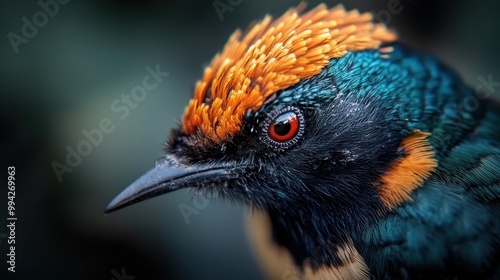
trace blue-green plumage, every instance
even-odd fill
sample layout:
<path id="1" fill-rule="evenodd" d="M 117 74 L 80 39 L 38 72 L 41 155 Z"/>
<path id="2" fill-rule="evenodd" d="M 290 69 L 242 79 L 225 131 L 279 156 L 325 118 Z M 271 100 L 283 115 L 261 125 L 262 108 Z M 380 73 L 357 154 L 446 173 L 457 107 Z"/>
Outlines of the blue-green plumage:
<path id="1" fill-rule="evenodd" d="M 416 129 L 431 133 L 428 141 L 432 145 L 438 165 L 433 175 L 411 194 L 411 200 L 405 202 L 361 230 L 354 230 L 351 234 L 358 249 L 365 259 L 375 279 L 402 279 L 416 277 L 443 279 L 468 279 L 474 276 L 480 279 L 500 279 L 500 131 L 497 127 L 500 122 L 499 108 L 476 97 L 472 89 L 466 86 L 455 73 L 432 56 L 412 51 L 401 45 L 393 44 L 394 50 L 383 60 L 379 51 L 372 50 L 350 53 L 341 58 L 333 60 L 320 74 L 283 91 L 271 102 L 262 108 L 257 116 L 283 106 L 293 105 L 308 108 L 321 108 L 339 98 L 362 100 L 368 98 L 383 108 L 388 126 L 396 127 L 403 137 L 410 135 Z M 290 242 L 286 237 L 277 236 L 279 243 L 282 238 L 288 247 Z M 282 233 L 284 227 L 276 223 L 275 229 Z M 251 125 L 259 126 L 258 120 Z"/>
<path id="2" fill-rule="evenodd" d="M 397 278 L 410 275 L 422 274 L 443 279 L 498 279 L 500 274 L 500 148 L 498 144 L 499 132 L 493 125 L 498 122 L 498 114 L 493 111 L 489 111 L 472 133 L 455 146 L 441 160 L 435 174 L 425 182 L 423 186 L 412 193 L 412 200 L 395 209 L 377 223 L 366 229 L 360 236 L 360 247 L 374 271 L 381 277 L 388 271 L 392 271 L 391 276 Z"/>
<path id="3" fill-rule="evenodd" d="M 403 134 L 409 134 L 415 129 L 433 132 L 430 140 L 439 156 L 463 138 L 478 121 L 476 116 L 481 114 L 483 109 L 479 99 L 475 98 L 472 89 L 463 84 L 459 77 L 452 71 L 430 55 L 412 51 L 399 44 L 392 44 L 394 49 L 386 59 L 382 59 L 380 51 L 372 50 L 350 53 L 338 59 L 331 60 L 329 67 L 325 68 L 319 75 L 301 82 L 295 86 L 285 90 L 271 103 L 260 110 L 265 111 L 274 106 L 290 104 L 318 107 L 333 100 L 338 94 L 360 98 L 367 96 L 383 101 L 382 105 L 389 111 L 388 117 L 390 122 L 396 124 L 402 124 Z"/>
<path id="4" fill-rule="evenodd" d="M 411 96 L 411 111 L 409 119 L 419 120 L 408 124 L 411 127 L 431 132 L 430 142 L 435 150 L 439 165 L 433 176 L 411 194 L 412 200 L 395 209 L 378 223 L 363 232 L 362 242 L 365 254 L 370 257 L 374 269 L 381 277 L 387 271 L 396 271 L 396 276 L 413 275 L 425 272 L 434 277 L 466 279 L 500 278 L 500 130 L 498 130 L 499 113 L 496 105 L 487 105 L 476 97 L 471 89 L 465 87 L 457 77 L 439 66 L 432 58 L 417 58 L 415 63 L 402 63 L 411 69 L 410 77 L 420 77 L 417 89 L 423 97 Z M 425 100 L 425 102 L 414 102 L 414 100 Z"/>

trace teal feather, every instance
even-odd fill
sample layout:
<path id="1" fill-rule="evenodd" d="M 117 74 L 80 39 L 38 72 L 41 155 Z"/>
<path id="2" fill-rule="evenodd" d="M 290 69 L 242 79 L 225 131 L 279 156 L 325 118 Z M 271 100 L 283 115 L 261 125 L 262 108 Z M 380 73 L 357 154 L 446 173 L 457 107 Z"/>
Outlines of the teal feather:
<path id="1" fill-rule="evenodd" d="M 274 101 L 262 107 L 261 113 L 275 106 L 299 105 L 303 107 L 319 107 L 341 95 L 361 100 L 364 96 L 380 101 L 391 113 L 387 116 L 389 123 L 402 130 L 402 135 L 410 135 L 415 129 L 431 133 L 428 141 L 434 149 L 438 165 L 436 172 L 420 187 L 411 193 L 412 200 L 406 202 L 354 237 L 356 246 L 365 260 L 374 278 L 379 279 L 418 277 L 455 278 L 462 279 L 472 277 L 479 279 L 500 278 L 500 196 L 500 115 L 497 107 L 475 97 L 473 90 L 464 84 L 456 73 L 432 56 L 413 51 L 398 44 L 393 44 L 394 51 L 383 60 L 378 50 L 349 53 L 343 57 L 331 60 L 330 65 L 318 75 L 280 93 Z"/>
<path id="2" fill-rule="evenodd" d="M 434 175 L 426 181 L 424 185 L 411 194 L 412 199 L 388 214 L 379 224 L 375 224 L 364 232 L 362 237 L 363 253 L 379 277 L 384 277 L 384 271 L 398 271 L 405 267 L 401 275 L 413 275 L 422 267 L 432 268 L 435 277 L 466 279 L 498 279 L 500 271 L 500 156 L 499 133 L 494 124 L 498 124 L 499 113 L 494 108 L 490 108 L 475 130 L 449 151 L 439 162 L 439 166 Z"/>
<path id="3" fill-rule="evenodd" d="M 360 234 L 356 243 L 375 278 L 403 278 L 420 273 L 423 277 L 433 276 L 439 278 L 469 277 L 488 278 L 500 277 L 500 185 L 500 133 L 498 127 L 500 120 L 498 109 L 476 98 L 472 89 L 466 86 L 456 74 L 432 56 L 415 52 L 396 44 L 388 59 L 381 59 L 378 51 L 353 52 L 332 61 L 327 69 L 317 76 L 281 93 L 269 106 L 300 101 L 302 106 L 319 106 L 334 99 L 338 94 L 360 98 L 368 96 L 381 100 L 386 104 L 391 123 L 403 127 L 403 134 L 409 135 L 415 129 L 432 133 L 428 140 L 434 149 L 438 167 L 434 175 L 410 195 L 412 199 L 394 210 Z M 336 88 L 332 89 L 324 84 L 334 84 Z M 386 273 L 388 271 L 399 271 L 396 275 Z M 471 103 L 479 105 L 472 109 Z"/>

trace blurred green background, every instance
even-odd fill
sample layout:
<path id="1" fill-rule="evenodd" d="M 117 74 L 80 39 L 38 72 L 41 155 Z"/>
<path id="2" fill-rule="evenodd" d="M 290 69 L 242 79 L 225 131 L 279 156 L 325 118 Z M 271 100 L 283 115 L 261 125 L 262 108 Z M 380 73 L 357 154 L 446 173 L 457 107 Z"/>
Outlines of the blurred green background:
<path id="1" fill-rule="evenodd" d="M 17 54 L 9 39 L 9 32 L 21 35 L 25 17 L 31 22 L 41 7 L 37 1 L 3 1 L 0 5 L 0 82 L 1 173 L 0 181 L 7 182 L 7 166 L 16 166 L 16 273 L 7 272 L 7 227 L 0 226 L 0 279 L 116 279 L 113 270 L 120 274 L 123 270 L 137 279 L 263 279 L 245 236 L 244 210 L 240 205 L 219 201 L 211 202 L 187 223 L 179 211 L 179 204 L 195 207 L 189 192 L 184 190 L 156 198 L 105 216 L 103 210 L 109 201 L 131 182 L 153 166 L 155 160 L 162 155 L 162 147 L 171 127 L 177 123 L 203 69 L 236 28 L 246 28 L 253 20 L 262 18 L 266 14 L 279 15 L 300 1 L 229 0 L 211 1 L 96 1 L 71 0 L 66 4 L 60 4 L 57 12 L 25 43 L 19 43 Z M 401 41 L 418 48 L 434 53 L 456 69 L 473 88 L 480 87 L 494 95 L 500 93 L 500 87 L 485 87 L 484 80 L 500 81 L 499 1 L 457 1 L 399 0 L 400 13 L 388 15 L 388 1 L 365 1 L 342 1 L 348 9 L 377 12 L 379 19 L 398 31 Z M 81 131 L 96 129 L 103 118 L 109 118 L 115 127 L 70 173 L 64 173 L 60 183 L 51 165 L 54 161 L 65 164 L 66 146 L 74 148 L 85 138 Z M 147 65 L 171 73 L 122 119 L 109 106 L 143 82 Z M 7 191 L 5 186 L 0 196 L 0 224 L 7 223 Z M 238 5 L 220 15 L 214 7 L 216 2 Z M 321 1 L 308 1 L 310 9 Z M 325 1 L 331 7 L 341 2 Z"/>

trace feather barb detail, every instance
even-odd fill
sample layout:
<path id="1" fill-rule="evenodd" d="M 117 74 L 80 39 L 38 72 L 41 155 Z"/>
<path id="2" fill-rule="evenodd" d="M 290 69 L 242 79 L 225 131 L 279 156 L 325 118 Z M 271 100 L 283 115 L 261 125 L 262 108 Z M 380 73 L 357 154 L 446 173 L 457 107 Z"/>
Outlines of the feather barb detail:
<path id="1" fill-rule="evenodd" d="M 190 100 L 183 117 L 183 129 L 186 134 L 198 132 L 205 138 L 215 143 L 221 143 L 238 132 L 241 128 L 246 113 L 258 110 L 272 94 L 289 87 L 303 80 L 319 74 L 324 67 L 328 65 L 330 59 L 342 57 L 349 51 L 360 51 L 368 49 L 376 49 L 384 42 L 390 42 L 396 40 L 396 35 L 381 24 L 374 23 L 370 13 L 360 13 L 356 10 L 346 11 L 341 5 L 329 10 L 322 4 L 303 14 L 304 5 L 289 10 L 274 21 L 268 16 L 256 24 L 244 34 L 238 29 L 230 38 L 222 52 L 216 55 L 211 64 L 205 70 L 202 79 L 196 83 L 194 97 Z"/>

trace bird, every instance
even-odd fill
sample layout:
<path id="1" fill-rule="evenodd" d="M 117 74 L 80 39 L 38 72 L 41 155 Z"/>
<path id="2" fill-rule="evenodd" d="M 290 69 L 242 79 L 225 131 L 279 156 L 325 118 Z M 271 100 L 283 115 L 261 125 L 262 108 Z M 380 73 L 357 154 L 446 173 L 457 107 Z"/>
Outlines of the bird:
<path id="1" fill-rule="evenodd" d="M 115 197 L 104 211 L 109 213 L 144 200 L 180 189 L 189 188 L 196 195 L 212 195 L 240 203 L 250 210 L 248 223 L 257 255 L 267 276 L 275 279 L 500 279 L 500 116 L 498 104 L 467 85 L 455 71 L 434 56 L 399 42 L 395 31 L 374 20 L 372 14 L 346 9 L 341 5 L 330 8 L 321 4 L 307 11 L 303 3 L 274 19 L 268 15 L 244 31 L 236 30 L 223 49 L 204 70 L 179 124 L 171 132 L 165 144 L 165 153 L 150 170 Z"/>

